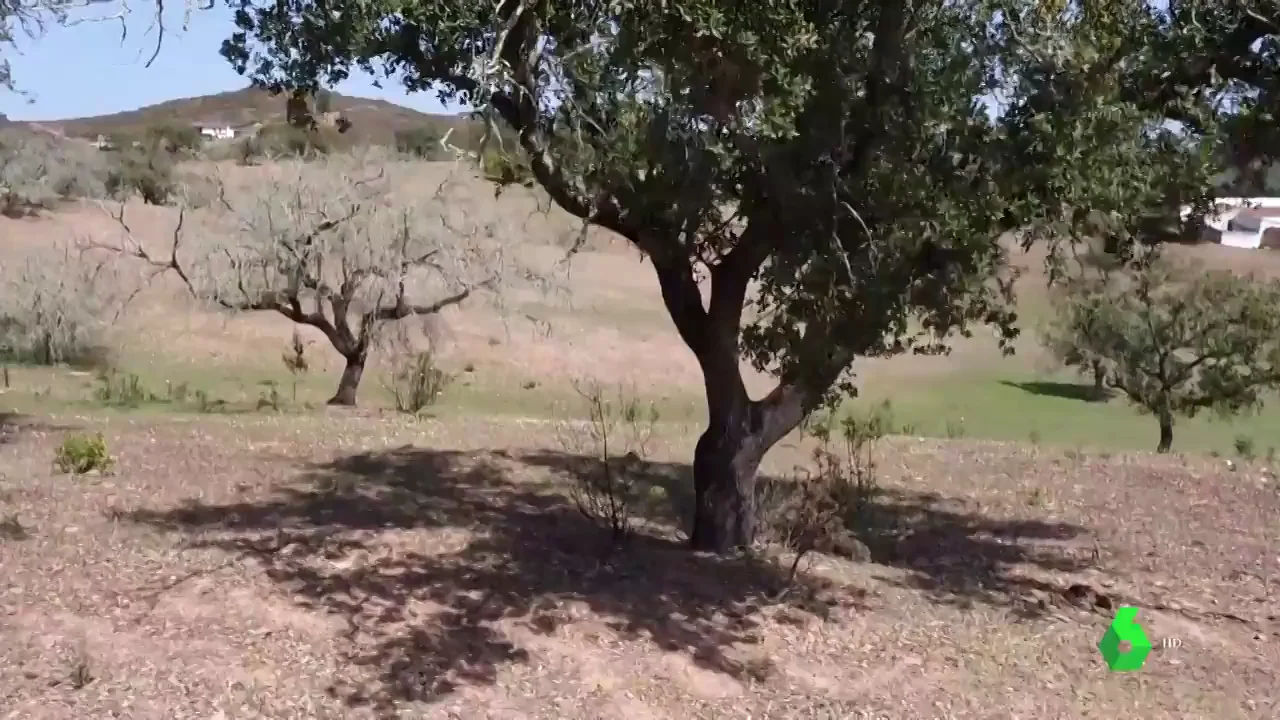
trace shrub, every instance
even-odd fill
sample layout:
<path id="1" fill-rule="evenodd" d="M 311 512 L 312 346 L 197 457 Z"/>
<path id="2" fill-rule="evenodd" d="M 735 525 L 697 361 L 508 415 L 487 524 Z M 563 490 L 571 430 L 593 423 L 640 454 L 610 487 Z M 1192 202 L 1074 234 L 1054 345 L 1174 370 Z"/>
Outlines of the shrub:
<path id="1" fill-rule="evenodd" d="M 0 282 L 0 360 L 43 365 L 64 364 L 83 367 L 101 367 L 108 359 L 103 339 L 113 287 L 101 268 L 84 262 L 67 249 L 59 255 L 47 252 L 30 257 L 15 267 L 7 267 Z"/>
<path id="2" fill-rule="evenodd" d="M 834 424 L 828 417 L 812 423 L 809 431 L 818 441 L 811 467 L 799 467 L 791 479 L 762 481 L 757 505 L 763 538 L 795 553 L 787 578 L 792 582 L 805 556 L 814 551 L 857 557 L 866 553 L 865 547 L 854 537 L 852 531 L 866 526 L 869 512 L 879 491 L 875 453 L 877 445 L 890 428 L 887 406 L 882 406 L 865 417 L 850 416 Z"/>
<path id="3" fill-rule="evenodd" d="M 43 133 L 13 128 L 0 129 L 0 214 L 11 217 L 18 217 L 50 209 L 59 201 L 81 198 L 96 198 L 105 196 L 106 163 L 97 150 L 87 144 Z"/>
<path id="4" fill-rule="evenodd" d="M 1252 461 L 1256 456 L 1256 449 L 1255 442 L 1252 437 L 1245 435 L 1238 435 L 1234 440 L 1234 448 L 1237 456 L 1246 461 Z"/>
<path id="5" fill-rule="evenodd" d="M 238 147 L 238 160 L 243 164 L 251 164 L 259 159 L 272 158 L 292 158 L 313 159 L 347 148 L 350 144 L 338 129 L 320 125 L 309 127 L 297 127 L 287 124 L 264 125 L 256 134 L 245 138 Z"/>
<path id="6" fill-rule="evenodd" d="M 97 376 L 98 385 L 95 391 L 95 398 L 102 404 L 109 407 L 124 408 L 137 408 L 148 403 L 157 402 L 160 398 L 147 389 L 138 375 L 130 373 L 122 373 L 112 370 L 105 370 Z"/>
<path id="7" fill-rule="evenodd" d="M 193 154 L 201 149 L 204 143 L 204 138 L 199 129 L 193 126 L 175 123 L 160 123 L 149 127 L 144 131 L 142 143 L 147 147 L 169 153 L 176 153 Z"/>
<path id="8" fill-rule="evenodd" d="M 104 438 L 101 432 L 93 435 L 74 434 L 66 437 L 55 451 L 54 468 L 61 473 L 79 475 L 95 472 L 105 474 L 109 472 L 116 462 L 110 455 Z"/>
<path id="9" fill-rule="evenodd" d="M 574 386 L 586 409 L 586 422 L 564 422 L 558 429 L 561 445 L 566 452 L 582 457 L 584 464 L 575 474 L 571 495 L 580 512 L 590 520 L 606 528 L 615 547 L 632 533 L 635 504 L 638 498 L 637 485 L 659 415 L 656 405 L 643 402 L 621 387 L 609 393 L 597 382 L 577 381 Z"/>
<path id="10" fill-rule="evenodd" d="M 127 148 L 115 153 L 114 161 L 107 175 L 106 190 L 111 196 L 122 200 L 133 194 L 140 195 L 147 204 L 164 205 L 169 203 L 175 194 L 176 186 L 173 177 L 173 162 L 169 154 L 160 149 L 140 146 Z"/>
<path id="11" fill-rule="evenodd" d="M 434 354 L 430 350 L 401 355 L 394 363 L 388 386 L 393 395 L 396 409 L 403 413 L 417 414 L 436 403 L 450 379 L 446 373 L 436 366 Z"/>
<path id="12" fill-rule="evenodd" d="M 481 170 L 486 179 L 500 186 L 517 185 L 528 188 L 533 186 L 534 180 L 532 172 L 526 159 L 519 155 L 490 149 L 481 157 Z"/>
<path id="13" fill-rule="evenodd" d="M 395 147 L 398 152 L 428 160 L 433 160 L 446 157 L 446 153 L 440 144 L 442 135 L 431 128 L 426 126 L 411 129 L 396 131 L 395 136 Z"/>
<path id="14" fill-rule="evenodd" d="M 300 376 L 309 372 L 310 365 L 305 353 L 306 349 L 306 344 L 303 340 L 300 333 L 295 329 L 292 336 L 291 343 L 287 352 L 282 355 L 282 360 L 291 375 L 292 381 L 292 403 L 297 404 L 297 389 Z"/>

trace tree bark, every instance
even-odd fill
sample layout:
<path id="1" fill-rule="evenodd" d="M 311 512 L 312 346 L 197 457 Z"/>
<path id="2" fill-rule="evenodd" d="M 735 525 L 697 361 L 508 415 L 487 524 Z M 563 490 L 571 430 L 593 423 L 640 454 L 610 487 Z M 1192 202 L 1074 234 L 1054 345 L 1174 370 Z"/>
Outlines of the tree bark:
<path id="1" fill-rule="evenodd" d="M 328 401 L 329 405 L 354 407 L 357 403 L 357 393 L 365 366 L 367 353 L 359 352 L 345 357 L 346 363 L 335 395 Z"/>
<path id="2" fill-rule="evenodd" d="M 756 499 L 756 484 L 758 468 L 767 449 L 759 431 L 752 432 L 749 421 L 750 407 L 744 407 L 739 411 L 713 420 L 696 445 L 693 465 L 695 489 L 694 515 L 690 543 L 694 550 L 726 553 L 750 546 L 755 538 L 757 526 Z"/>
<path id="3" fill-rule="evenodd" d="M 1170 413 L 1164 412 L 1157 415 L 1158 419 L 1160 431 L 1160 437 L 1157 449 L 1157 453 L 1166 453 L 1170 451 L 1173 439 L 1173 419 Z"/>
<path id="4" fill-rule="evenodd" d="M 1106 378 L 1105 370 L 1101 362 L 1095 360 L 1092 364 L 1092 368 L 1094 377 L 1094 400 L 1105 400 L 1107 396 L 1107 390 L 1105 382 Z"/>

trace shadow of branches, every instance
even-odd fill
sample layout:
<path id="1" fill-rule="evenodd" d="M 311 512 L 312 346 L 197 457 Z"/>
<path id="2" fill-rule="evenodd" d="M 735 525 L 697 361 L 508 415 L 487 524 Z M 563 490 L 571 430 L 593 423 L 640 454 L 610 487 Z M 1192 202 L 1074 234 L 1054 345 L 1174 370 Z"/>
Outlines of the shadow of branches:
<path id="1" fill-rule="evenodd" d="M 13 443 L 26 433 L 39 432 L 47 433 L 79 429 L 75 426 L 71 425 L 47 422 L 26 414 L 5 411 L 0 413 L 0 445 Z"/>
<path id="2" fill-rule="evenodd" d="M 968 508 L 964 503 L 932 493 L 878 487 L 871 502 L 844 520 L 850 533 L 864 545 L 870 562 L 909 571 L 905 586 L 926 592 L 937 602 L 968 606 L 975 603 L 1018 606 L 1020 610 L 1035 612 L 1021 603 L 1033 591 L 1059 590 L 1018 572 L 1027 568 L 1068 573 L 1084 569 L 1091 561 L 1069 542 L 1087 534 L 1087 529 L 1074 524 L 1023 518 L 996 518 Z M 649 462 L 642 476 L 661 493 L 641 492 L 647 502 L 641 511 L 679 528 L 692 515 L 692 468 L 686 464 Z M 538 452 L 521 456 L 523 462 L 548 468 L 568 476 L 592 471 L 588 459 L 556 452 Z M 761 496 L 771 496 L 764 486 L 786 480 L 761 477 Z"/>
<path id="3" fill-rule="evenodd" d="M 353 664 L 366 668 L 374 679 L 333 689 L 351 704 L 387 707 L 399 700 L 434 701 L 463 685 L 494 683 L 503 665 L 527 661 L 527 653 L 509 638 L 513 621 L 534 633 L 551 634 L 566 620 L 570 604 L 582 603 L 625 638 L 646 639 L 666 650 L 688 653 L 699 666 L 736 676 L 748 671 L 725 650 L 748 637 L 760 622 L 755 616 L 783 588 L 783 574 L 774 566 L 744 559 L 722 559 L 690 552 L 674 539 L 640 534 L 622 554 L 600 554 L 605 535 L 565 501 L 556 482 L 512 479 L 528 465 L 503 453 L 466 453 L 405 448 L 345 457 L 313 468 L 265 501 L 212 505 L 194 503 L 167 510 L 140 510 L 127 514 L 131 520 L 193 535 L 191 544 L 259 557 L 271 578 L 300 603 L 341 617 L 349 624 Z M 853 600 L 853 594 L 824 593 L 810 586 L 787 595 L 816 613 Z"/>

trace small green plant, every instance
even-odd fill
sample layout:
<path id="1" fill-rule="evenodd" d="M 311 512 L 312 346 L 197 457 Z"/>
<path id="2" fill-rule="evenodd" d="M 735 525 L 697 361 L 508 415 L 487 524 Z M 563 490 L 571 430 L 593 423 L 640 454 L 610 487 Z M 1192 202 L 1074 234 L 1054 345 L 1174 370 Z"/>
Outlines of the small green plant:
<path id="1" fill-rule="evenodd" d="M 427 160 L 436 160 L 449 158 L 449 154 L 441 145 L 442 135 L 433 128 L 424 126 L 410 129 L 399 130 L 394 133 L 395 145 L 397 152 Z"/>
<path id="2" fill-rule="evenodd" d="M 226 402 L 220 399 L 214 398 L 206 391 L 202 389 L 198 389 L 193 394 L 196 411 L 200 413 L 214 413 L 219 412 L 225 408 Z"/>
<path id="3" fill-rule="evenodd" d="M 953 419 L 948 419 L 945 426 L 946 437 L 950 439 L 964 438 L 966 433 L 963 417 L 957 420 Z"/>
<path id="4" fill-rule="evenodd" d="M 388 385 L 394 399 L 396 409 L 401 412 L 416 415 L 436 403 L 450 380 L 449 376 L 436 365 L 434 354 L 429 350 L 402 356 L 394 365 Z"/>
<path id="5" fill-rule="evenodd" d="M 256 405 L 256 409 L 260 411 L 265 409 L 269 409 L 275 412 L 281 411 L 282 400 L 276 384 L 273 382 L 268 384 L 260 396 Z"/>
<path id="6" fill-rule="evenodd" d="M 816 418 L 807 430 L 818 442 L 811 467 L 799 467 L 790 481 L 763 481 L 759 492 L 758 509 L 764 537 L 794 553 L 788 576 L 788 586 L 792 583 L 804 558 L 814 551 L 857 557 L 866 553 L 865 547 L 854 536 L 851 530 L 866 527 L 876 499 L 880 495 L 875 450 L 892 423 L 892 413 L 886 402 L 865 416 L 849 416 L 837 422 L 828 417 Z"/>
<path id="7" fill-rule="evenodd" d="M 300 376 L 306 374 L 310 368 L 308 359 L 305 354 L 306 346 L 299 332 L 295 329 L 293 333 L 289 349 L 282 356 L 282 360 L 290 374 L 292 379 L 291 392 L 292 403 L 296 405 L 298 400 L 297 392 Z"/>
<path id="8" fill-rule="evenodd" d="M 123 408 L 137 408 L 145 404 L 159 401 L 159 398 L 149 391 L 143 384 L 141 379 L 138 375 L 130 373 L 121 373 L 109 370 L 99 374 L 97 378 L 98 386 L 95 390 L 95 396 L 99 403 L 108 407 Z"/>
<path id="9" fill-rule="evenodd" d="M 1041 433 L 1037 430 L 1033 429 L 1029 434 L 1028 439 L 1031 445 L 1038 446 L 1041 442 Z"/>
<path id="10" fill-rule="evenodd" d="M 1238 435 L 1235 439 L 1233 445 L 1236 453 L 1238 457 L 1245 461 L 1251 461 L 1256 457 L 1255 450 L 1255 443 L 1252 437 L 1245 435 Z"/>
<path id="11" fill-rule="evenodd" d="M 93 435 L 75 434 L 67 436 L 55 451 L 54 466 L 58 471 L 65 474 L 82 475 L 92 472 L 103 474 L 109 473 L 115 462 L 109 453 L 105 439 L 101 432 Z"/>
<path id="12" fill-rule="evenodd" d="M 568 454 L 579 457 L 584 465 L 575 475 L 571 496 L 584 517 L 609 531 L 612 548 L 622 544 L 631 536 L 636 505 L 640 497 L 637 486 L 645 467 L 645 458 L 659 418 L 658 406 L 642 401 L 621 385 L 612 393 L 595 381 L 574 381 L 574 389 L 584 402 L 587 418 L 586 422 L 563 422 L 558 427 L 560 445 Z"/>
<path id="13" fill-rule="evenodd" d="M 185 405 L 189 400 L 191 393 L 189 384 L 185 382 L 180 382 L 175 384 L 170 381 L 167 384 L 167 398 L 169 402 L 181 405 Z"/>

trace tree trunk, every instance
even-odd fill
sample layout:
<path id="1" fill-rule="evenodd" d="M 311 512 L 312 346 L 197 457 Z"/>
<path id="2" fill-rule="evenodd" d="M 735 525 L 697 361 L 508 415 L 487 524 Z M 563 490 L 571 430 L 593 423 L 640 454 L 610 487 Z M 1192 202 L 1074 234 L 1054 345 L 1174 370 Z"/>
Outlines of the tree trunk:
<path id="1" fill-rule="evenodd" d="M 757 472 L 764 453 L 769 449 L 759 429 L 752 432 L 750 417 L 752 407 L 744 405 L 736 412 L 714 419 L 700 437 L 695 449 L 693 469 L 695 489 L 694 515 L 690 543 L 693 549 L 721 553 L 726 553 L 750 546 L 755 538 L 757 524 L 756 501 Z"/>
<path id="2" fill-rule="evenodd" d="M 1157 448 L 1157 453 L 1166 453 L 1170 451 L 1173 439 L 1173 419 L 1170 413 L 1165 412 L 1158 415 L 1158 419 L 1160 431 L 1160 439 Z"/>
<path id="3" fill-rule="evenodd" d="M 1092 366 L 1094 381 L 1094 396 L 1095 400 L 1102 400 L 1106 398 L 1107 394 L 1107 390 L 1105 384 L 1106 374 L 1101 362 L 1094 360 Z"/>
<path id="4" fill-rule="evenodd" d="M 345 406 L 355 406 L 357 402 L 357 393 L 365 366 L 367 353 L 359 352 L 346 357 L 346 363 L 335 395 L 328 401 L 328 405 Z"/>

